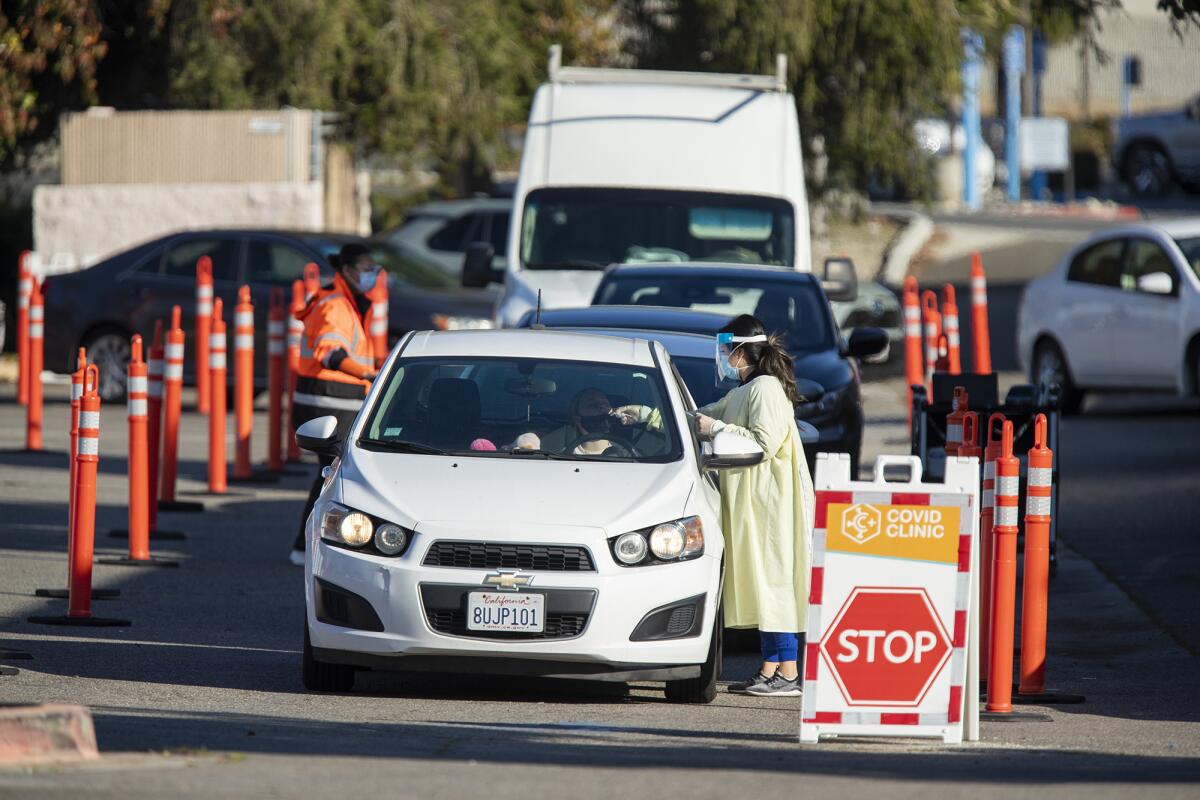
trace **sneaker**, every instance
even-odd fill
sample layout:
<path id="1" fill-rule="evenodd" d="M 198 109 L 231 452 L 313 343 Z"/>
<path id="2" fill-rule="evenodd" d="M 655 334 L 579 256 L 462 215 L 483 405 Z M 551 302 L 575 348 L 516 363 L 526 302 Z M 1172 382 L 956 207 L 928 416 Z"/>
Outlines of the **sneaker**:
<path id="1" fill-rule="evenodd" d="M 305 554 L 303 550 L 291 550 L 289 556 L 289 561 L 292 565 L 299 566 L 304 566 L 305 560 Z"/>
<path id="2" fill-rule="evenodd" d="M 731 684 L 728 688 L 728 693 L 747 694 L 750 688 L 754 686 L 764 685 L 769 682 L 771 678 L 759 672 L 753 678 L 735 683 Z"/>
<path id="3" fill-rule="evenodd" d="M 792 697 L 801 695 L 801 685 L 799 676 L 791 680 L 785 679 L 781 673 L 777 673 L 764 683 L 752 685 L 747 688 L 746 693 L 751 695 L 762 696 Z"/>

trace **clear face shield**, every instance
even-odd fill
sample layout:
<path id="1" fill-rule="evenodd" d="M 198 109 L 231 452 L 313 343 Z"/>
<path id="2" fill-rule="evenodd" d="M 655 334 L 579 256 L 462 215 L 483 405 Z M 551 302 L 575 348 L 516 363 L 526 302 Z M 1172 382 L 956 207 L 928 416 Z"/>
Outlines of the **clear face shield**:
<path id="1" fill-rule="evenodd" d="M 740 381 L 740 371 L 730 363 L 730 358 L 741 344 L 752 343 L 765 343 L 769 338 L 765 335 L 761 335 L 739 337 L 731 333 L 718 333 L 716 339 L 715 357 L 716 369 L 715 385 L 720 386 L 728 381 Z"/>

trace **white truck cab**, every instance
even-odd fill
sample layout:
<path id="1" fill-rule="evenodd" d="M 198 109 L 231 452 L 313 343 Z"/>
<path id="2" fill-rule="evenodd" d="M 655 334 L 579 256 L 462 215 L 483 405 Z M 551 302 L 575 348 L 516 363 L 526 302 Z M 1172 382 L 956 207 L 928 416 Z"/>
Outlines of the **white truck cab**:
<path id="1" fill-rule="evenodd" d="M 505 287 L 496 311 L 497 324 L 510 328 L 541 298 L 543 308 L 588 305 L 604 269 L 613 263 L 709 261 L 789 266 L 801 271 L 811 271 L 807 206 L 798 123 L 793 98 L 786 88 L 786 57 L 778 55 L 776 75 L 763 76 L 563 67 L 558 46 L 551 47 L 549 81 L 538 88 L 533 101 L 516 190 L 505 270 L 493 268 L 491 245 L 473 244 L 464 261 L 463 285 L 478 286 L 501 280 Z"/>

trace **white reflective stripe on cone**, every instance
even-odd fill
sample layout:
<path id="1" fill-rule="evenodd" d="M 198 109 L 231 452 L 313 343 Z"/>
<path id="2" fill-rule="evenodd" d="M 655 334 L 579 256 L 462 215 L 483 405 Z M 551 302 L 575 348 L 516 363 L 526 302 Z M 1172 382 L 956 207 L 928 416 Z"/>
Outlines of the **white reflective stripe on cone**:
<path id="1" fill-rule="evenodd" d="M 286 350 L 282 342 L 276 341 L 270 341 L 268 345 L 268 355 L 283 355 Z"/>
<path id="2" fill-rule="evenodd" d="M 83 391 L 82 383 L 77 383 L 72 381 L 70 397 L 72 401 L 78 400 L 82 397 Z"/>
<path id="3" fill-rule="evenodd" d="M 282 337 L 285 333 L 285 324 L 281 321 L 274 320 L 268 322 L 268 335 L 272 337 Z"/>
<path id="4" fill-rule="evenodd" d="M 213 309 L 213 304 L 210 302 L 203 301 L 197 303 L 197 314 L 200 316 L 211 316 Z"/>
<path id="5" fill-rule="evenodd" d="M 947 426 L 947 442 L 962 442 L 963 438 L 963 425 L 959 424 Z"/>
<path id="6" fill-rule="evenodd" d="M 252 350 L 254 346 L 254 338 L 253 334 L 244 334 L 240 333 L 235 335 L 235 349 L 242 350 Z"/>
<path id="7" fill-rule="evenodd" d="M 314 407 L 358 411 L 361 407 L 363 401 L 344 398 L 337 398 L 298 392 L 293 393 L 295 403 Z"/>
<path id="8" fill-rule="evenodd" d="M 197 283 L 197 291 L 196 295 L 198 299 L 213 299 L 213 285 L 206 283 Z"/>
<path id="9" fill-rule="evenodd" d="M 31 321 L 28 329 L 29 333 L 28 334 L 30 338 L 43 338 L 44 328 L 42 322 L 33 322 Z"/>
<path id="10" fill-rule="evenodd" d="M 157 376 L 161 376 L 163 369 L 163 359 L 150 359 L 147 363 L 149 376 L 152 380 Z"/>
<path id="11" fill-rule="evenodd" d="M 29 313 L 29 317 L 30 321 L 44 321 L 44 306 L 40 305 L 31 305 Z"/>
<path id="12" fill-rule="evenodd" d="M 1028 486 L 1050 486 L 1052 482 L 1052 468 L 1047 468 L 1029 467 L 1027 472 L 1028 482 Z"/>
<path id="13" fill-rule="evenodd" d="M 1050 516 L 1051 512 L 1051 498 L 1048 496 L 1040 496 L 1029 494 L 1027 497 L 1026 512 L 1027 516 Z"/>
<path id="14" fill-rule="evenodd" d="M 98 437 L 82 436 L 78 438 L 77 455 L 98 456 L 99 446 L 99 441 Z"/>
<path id="15" fill-rule="evenodd" d="M 1018 510 L 1016 506 L 1004 506 L 998 505 L 995 509 L 994 523 L 996 526 L 1015 527 L 1018 525 Z"/>
<path id="16" fill-rule="evenodd" d="M 994 508 L 994 493 L 992 489 L 984 488 L 982 491 L 982 499 L 981 508 L 984 510 L 988 510 Z"/>
<path id="17" fill-rule="evenodd" d="M 130 393 L 146 393 L 148 388 L 148 380 L 146 376 L 133 376 L 128 378 L 127 385 L 127 391 Z"/>
<path id="18" fill-rule="evenodd" d="M 19 279 L 18 288 L 19 293 L 26 294 L 30 294 L 32 291 L 32 279 L 28 277 Z"/>
<path id="19" fill-rule="evenodd" d="M 235 314 L 235 326 L 240 327 L 253 327 L 254 315 L 252 311 L 237 311 Z"/>
<path id="20" fill-rule="evenodd" d="M 183 365 L 180 363 L 169 363 L 166 365 L 165 376 L 166 380 L 182 380 L 183 372 Z"/>
<path id="21" fill-rule="evenodd" d="M 226 369 L 226 355 L 224 351 L 215 351 L 210 353 L 210 369 Z"/>
<path id="22" fill-rule="evenodd" d="M 1002 496 L 1015 497 L 1019 495 L 1019 476 L 997 476 L 995 480 L 995 493 L 997 497 Z"/>
<path id="23" fill-rule="evenodd" d="M 225 349 L 226 345 L 226 333 L 214 333 L 210 335 L 210 349 Z"/>
<path id="24" fill-rule="evenodd" d="M 99 429 L 100 415 L 98 411 L 80 411 L 78 429 Z"/>
<path id="25" fill-rule="evenodd" d="M 145 398 L 135 398 L 131 396 L 128 399 L 128 412 L 129 416 L 148 416 L 148 400 Z"/>
<path id="26" fill-rule="evenodd" d="M 168 343 L 165 348 L 165 357 L 167 361 L 182 361 L 184 357 L 184 345 L 181 343 Z"/>

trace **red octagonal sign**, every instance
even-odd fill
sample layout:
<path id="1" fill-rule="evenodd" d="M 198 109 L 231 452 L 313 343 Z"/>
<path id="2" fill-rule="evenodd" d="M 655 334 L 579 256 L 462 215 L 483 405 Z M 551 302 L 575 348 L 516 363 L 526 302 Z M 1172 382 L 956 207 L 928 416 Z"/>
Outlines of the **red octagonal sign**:
<path id="1" fill-rule="evenodd" d="M 822 654 L 849 705 L 914 707 L 919 705 L 948 660 L 952 650 L 952 643 L 924 588 L 855 587 L 819 645 Z"/>

